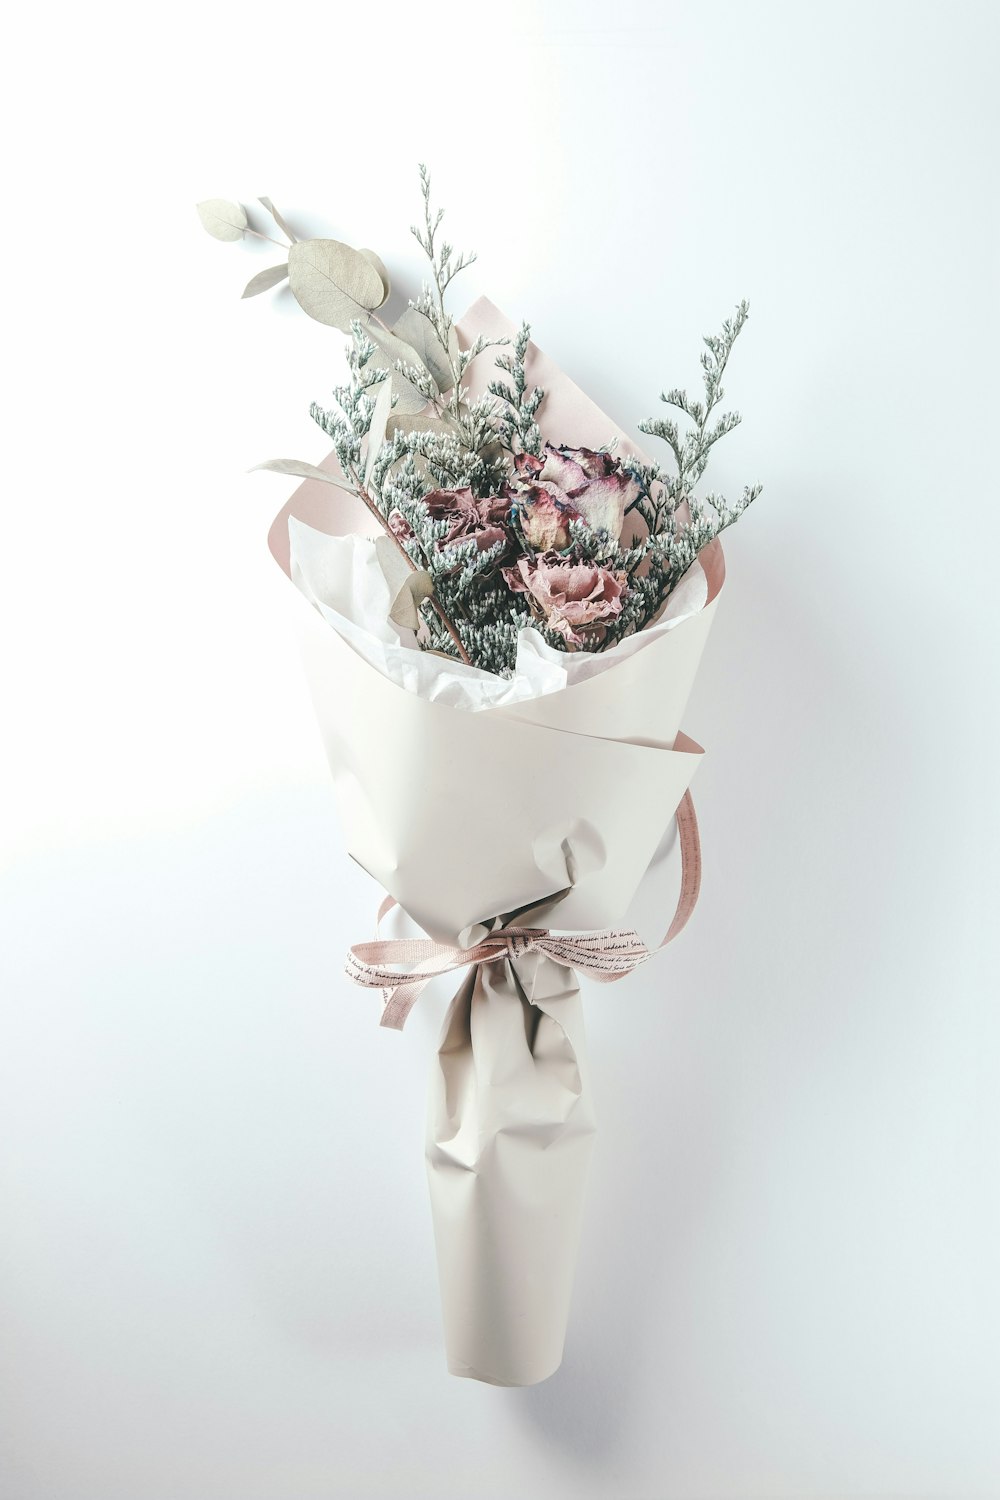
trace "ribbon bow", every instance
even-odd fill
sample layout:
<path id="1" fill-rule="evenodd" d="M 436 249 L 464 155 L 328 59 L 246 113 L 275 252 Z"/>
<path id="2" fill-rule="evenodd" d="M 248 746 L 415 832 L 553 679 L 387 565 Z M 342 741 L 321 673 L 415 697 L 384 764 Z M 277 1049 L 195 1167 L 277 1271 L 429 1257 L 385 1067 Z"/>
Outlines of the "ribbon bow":
<path id="1" fill-rule="evenodd" d="M 467 966 L 513 960 L 528 952 L 539 952 L 559 964 L 579 971 L 603 983 L 615 982 L 630 973 L 659 949 L 650 949 L 633 929 L 615 929 L 557 936 L 547 929 L 509 926 L 494 929 L 473 946 L 465 948 L 428 939 L 380 939 L 351 946 L 345 966 L 346 975 L 361 987 L 382 989 L 387 1000 L 379 1024 L 400 1031 L 415 1001 L 431 979 Z M 682 861 L 681 890 L 675 915 L 660 948 L 676 937 L 692 913 L 700 890 L 700 848 L 697 824 L 690 793 L 686 793 L 676 812 Z M 395 898 L 387 896 L 380 905 L 376 926 L 396 904 Z"/>
<path id="2" fill-rule="evenodd" d="M 474 946 L 463 948 L 426 939 L 377 940 L 352 946 L 345 966 L 348 977 L 362 987 L 382 989 L 388 998 L 379 1024 L 401 1030 L 411 1008 L 430 979 L 464 967 L 513 959 L 535 950 L 568 968 L 574 968 L 603 983 L 621 979 L 652 955 L 635 930 L 617 930 L 558 936 L 545 929 L 509 927 L 494 930 Z M 379 908 L 379 921 L 397 903 L 388 896 Z M 404 974 L 384 964 L 407 966 Z"/>

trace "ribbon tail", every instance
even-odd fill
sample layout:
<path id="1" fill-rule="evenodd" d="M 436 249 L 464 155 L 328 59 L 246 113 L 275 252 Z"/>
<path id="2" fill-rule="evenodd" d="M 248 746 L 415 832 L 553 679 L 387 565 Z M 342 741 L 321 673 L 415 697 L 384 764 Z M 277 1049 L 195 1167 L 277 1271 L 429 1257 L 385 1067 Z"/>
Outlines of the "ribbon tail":
<path id="1" fill-rule="evenodd" d="M 685 927 L 696 906 L 700 892 L 702 873 L 701 845 L 697 818 L 691 794 L 689 789 L 684 795 L 675 813 L 681 852 L 681 888 L 675 913 L 670 926 L 661 944 L 661 948 L 673 940 Z"/>
<path id="2" fill-rule="evenodd" d="M 410 1012 L 429 980 L 423 980 L 406 982 L 386 992 L 386 1002 L 379 1021 L 380 1026 L 401 1031 Z"/>
<path id="3" fill-rule="evenodd" d="M 410 1012 L 427 982 L 426 980 L 409 982 L 383 991 L 385 1002 L 379 1023 L 382 1027 L 401 1031 Z M 380 905 L 377 913 L 375 929 L 376 941 L 380 940 L 380 923 L 398 903 L 391 895 L 386 895 Z"/>

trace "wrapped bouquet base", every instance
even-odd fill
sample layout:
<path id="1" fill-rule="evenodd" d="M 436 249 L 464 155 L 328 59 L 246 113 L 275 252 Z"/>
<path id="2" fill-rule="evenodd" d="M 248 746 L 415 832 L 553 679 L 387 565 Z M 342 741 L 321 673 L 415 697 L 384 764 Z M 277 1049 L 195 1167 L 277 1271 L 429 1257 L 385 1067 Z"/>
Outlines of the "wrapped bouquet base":
<path id="1" fill-rule="evenodd" d="M 453 1374 L 505 1386 L 533 1384 L 550 1376 L 561 1363 L 595 1121 L 587 1077 L 581 995 L 573 973 L 536 952 L 508 962 L 477 967 L 469 973 L 451 1004 L 431 1073 L 426 1154 L 442 1299 L 448 1367 Z"/>

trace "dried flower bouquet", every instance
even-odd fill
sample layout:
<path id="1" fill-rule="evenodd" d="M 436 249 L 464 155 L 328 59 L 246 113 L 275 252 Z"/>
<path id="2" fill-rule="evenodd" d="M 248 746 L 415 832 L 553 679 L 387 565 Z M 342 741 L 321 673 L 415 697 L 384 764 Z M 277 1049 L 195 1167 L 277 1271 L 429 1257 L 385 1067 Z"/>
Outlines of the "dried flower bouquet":
<path id="1" fill-rule="evenodd" d="M 413 231 L 428 258 L 431 280 L 390 327 L 378 314 L 389 298 L 389 277 L 379 256 L 332 240 L 298 240 L 268 198 L 259 200 L 288 241 L 285 261 L 250 280 L 248 297 L 284 282 L 311 317 L 350 334 L 348 373 L 331 409 L 312 407 L 334 450 L 321 466 L 282 458 L 259 466 L 304 479 L 271 528 L 271 550 L 300 591 L 302 650 L 351 855 L 385 890 L 380 919 L 397 903 L 425 936 L 353 944 L 347 974 L 385 997 L 381 1024 L 398 1029 L 429 978 L 467 968 L 432 1063 L 426 1151 L 449 1369 L 499 1385 L 532 1384 L 561 1363 L 594 1125 L 578 972 L 607 984 L 623 978 L 684 927 L 699 893 L 700 851 L 689 786 L 703 752 L 679 727 L 725 577 L 719 536 L 758 495 L 754 485 L 736 502 L 696 493 L 715 443 L 740 421 L 720 410 L 726 364 L 748 314 L 743 302 L 702 354 L 703 396 L 671 388 L 661 398 L 674 414 L 640 424 L 640 431 L 664 440 L 674 459 L 669 471 L 649 461 L 534 343 L 482 298 L 457 322 L 445 306 L 449 285 L 469 261 L 445 242 L 422 168 L 424 221 Z M 634 902 L 667 871 L 674 822 L 681 862 L 680 895 L 662 943 L 640 937 Z M 258 234 L 241 205 L 214 199 L 198 206 L 204 226 L 219 240 Z M 461 770 L 472 765 L 481 786 L 517 788 L 489 822 L 470 815 Z M 525 776 L 524 767 L 547 767 L 559 774 Z"/>

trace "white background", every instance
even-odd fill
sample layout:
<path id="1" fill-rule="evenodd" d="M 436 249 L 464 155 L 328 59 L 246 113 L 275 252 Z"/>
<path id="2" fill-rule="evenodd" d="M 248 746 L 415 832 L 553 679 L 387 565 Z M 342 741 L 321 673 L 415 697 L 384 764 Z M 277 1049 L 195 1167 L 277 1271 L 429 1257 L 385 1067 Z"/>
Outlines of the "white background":
<path id="1" fill-rule="evenodd" d="M 2 589 L 4 794 L 0 1494 L 3 1500 L 508 1500 L 1000 1496 L 1000 1034 L 992 975 L 996 920 L 996 476 L 998 16 L 991 4 L 701 5 L 635 0 L 418 6 L 26 7 L 7 36 L 4 311 L 8 366 Z M 327 772 L 294 650 L 286 583 L 265 552 L 265 530 L 290 486 L 246 469 L 270 455 L 322 456 L 326 443 L 307 415 L 340 376 L 342 340 L 280 298 L 238 299 L 267 254 L 205 237 L 191 205 L 203 197 L 271 195 L 295 226 L 378 248 L 404 296 L 418 285 L 416 160 L 428 160 L 456 242 L 480 251 L 464 288 L 532 321 L 538 342 L 625 427 L 654 412 L 662 385 L 696 380 L 699 342 L 744 294 L 753 307 L 726 385 L 746 424 L 719 449 L 714 482 L 729 491 L 760 477 L 766 491 L 727 543 L 730 578 L 684 727 L 709 749 L 697 786 L 707 866 L 702 907 L 680 943 L 626 985 L 587 996 L 601 1129 L 565 1364 L 540 1388 L 508 1392 L 450 1378 L 444 1370 L 422 1152 L 424 1080 L 446 994 L 429 999 L 402 1037 L 378 1031 L 371 1004 L 340 977 L 343 949 L 369 934 L 375 892 L 342 853 Z M 487 829 L 505 795 L 463 768 Z"/>

